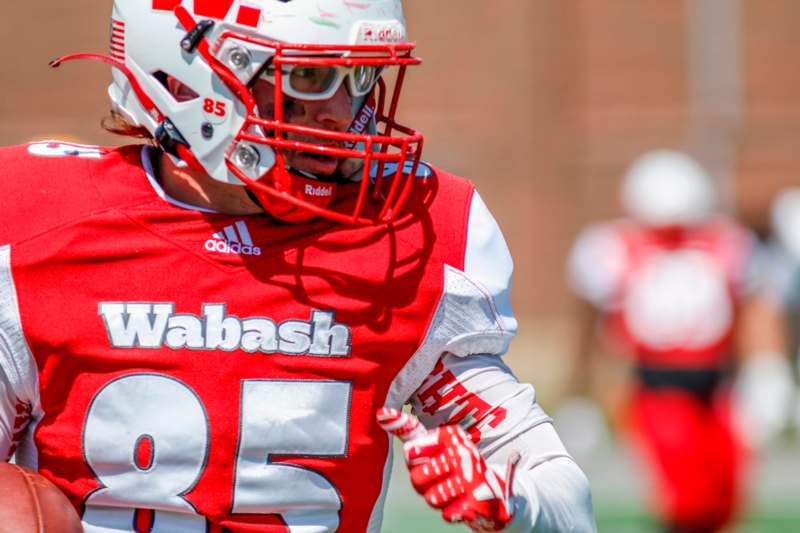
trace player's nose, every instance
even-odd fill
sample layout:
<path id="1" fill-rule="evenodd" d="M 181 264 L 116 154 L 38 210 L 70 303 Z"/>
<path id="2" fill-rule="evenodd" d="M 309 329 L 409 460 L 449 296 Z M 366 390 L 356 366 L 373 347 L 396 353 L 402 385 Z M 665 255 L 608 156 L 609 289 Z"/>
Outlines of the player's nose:
<path id="1" fill-rule="evenodd" d="M 336 92 L 330 99 L 313 103 L 310 110 L 312 118 L 321 126 L 325 129 L 340 131 L 345 131 L 352 124 L 353 116 L 352 101 L 343 83 Z"/>

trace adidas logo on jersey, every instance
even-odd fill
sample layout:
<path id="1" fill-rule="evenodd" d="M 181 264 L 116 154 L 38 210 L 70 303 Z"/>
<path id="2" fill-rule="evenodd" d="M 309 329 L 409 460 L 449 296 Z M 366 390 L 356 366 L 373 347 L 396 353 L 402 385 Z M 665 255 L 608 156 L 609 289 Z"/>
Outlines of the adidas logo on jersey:
<path id="1" fill-rule="evenodd" d="M 240 220 L 234 224 L 224 228 L 222 232 L 218 232 L 205 242 L 205 250 L 222 253 L 255 256 L 261 255 L 261 249 L 254 245 L 245 222 Z"/>
<path id="2" fill-rule="evenodd" d="M 111 345 L 116 348 L 158 348 L 165 346 L 172 349 L 241 350 L 250 353 L 281 353 L 289 355 L 305 355 L 323 357 L 344 357 L 350 355 L 352 334 L 350 327 L 335 321 L 333 311 L 312 310 L 310 320 L 290 319 L 279 322 L 263 317 L 239 317 L 227 314 L 225 304 L 203 304 L 201 316 L 187 313 L 174 313 L 174 303 L 102 302 L 99 306 L 99 314 L 103 319 Z"/>

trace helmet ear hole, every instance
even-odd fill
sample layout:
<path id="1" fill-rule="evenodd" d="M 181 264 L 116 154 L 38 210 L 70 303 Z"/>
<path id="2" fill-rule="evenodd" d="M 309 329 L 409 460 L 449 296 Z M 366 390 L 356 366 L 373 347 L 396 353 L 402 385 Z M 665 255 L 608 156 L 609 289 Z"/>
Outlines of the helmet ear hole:
<path id="1" fill-rule="evenodd" d="M 199 94 L 188 85 L 163 71 L 156 71 L 152 76 L 164 87 L 175 102 L 178 103 L 187 102 L 198 98 Z"/>

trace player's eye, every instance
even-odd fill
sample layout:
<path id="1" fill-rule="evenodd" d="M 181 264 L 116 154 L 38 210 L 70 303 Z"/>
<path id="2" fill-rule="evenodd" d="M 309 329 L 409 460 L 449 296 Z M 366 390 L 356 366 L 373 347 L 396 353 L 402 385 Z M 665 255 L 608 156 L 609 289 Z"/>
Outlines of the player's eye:
<path id="1" fill-rule="evenodd" d="M 337 77 L 337 71 L 336 67 L 330 66 L 317 66 L 309 67 L 299 66 L 292 69 L 289 78 L 291 88 L 296 91 L 307 94 L 318 94 L 327 92 L 331 88 Z"/>

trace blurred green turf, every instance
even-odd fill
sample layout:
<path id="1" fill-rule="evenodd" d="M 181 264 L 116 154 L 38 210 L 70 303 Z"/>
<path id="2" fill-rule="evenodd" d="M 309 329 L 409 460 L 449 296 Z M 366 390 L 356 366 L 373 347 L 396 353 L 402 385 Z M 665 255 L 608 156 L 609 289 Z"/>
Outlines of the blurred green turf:
<path id="1" fill-rule="evenodd" d="M 437 513 L 427 507 L 419 496 L 414 493 L 404 472 L 396 471 L 393 477 L 386 506 L 384 524 L 381 533 L 447 533 L 468 532 L 467 527 L 450 525 L 443 522 Z M 800 494 L 783 494 L 779 502 L 769 505 L 763 505 L 744 516 L 732 527 L 724 533 L 800 533 Z M 661 533 L 659 529 L 642 508 L 641 502 L 633 502 L 629 505 L 607 502 L 595 504 L 594 510 L 597 518 L 598 532 L 603 533 Z M 795 498 L 798 503 L 791 503 Z"/>
<path id="2" fill-rule="evenodd" d="M 582 462 L 582 466 L 592 483 L 595 516 L 596 514 L 599 533 L 661 533 L 647 514 L 645 501 L 646 487 L 624 448 L 612 447 Z M 752 476 L 748 510 L 741 519 L 724 533 L 800 533 L 800 446 L 793 444 L 783 449 L 776 450 L 768 454 Z M 445 524 L 437 513 L 427 507 L 422 500 L 411 488 L 405 468 L 402 464 L 400 449 L 396 447 L 394 468 L 386 505 L 383 533 L 469 533 L 467 527 Z"/>
<path id="3" fill-rule="evenodd" d="M 420 501 L 418 506 L 411 502 L 390 502 L 386 510 L 383 533 L 454 533 L 468 530 L 462 526 L 452 526 L 441 521 L 437 514 L 430 511 Z M 796 509 L 770 509 L 768 514 L 747 516 L 734 527 L 728 530 L 728 533 L 800 533 L 800 504 Z M 598 531 L 602 533 L 660 533 L 660 531 L 649 518 L 633 509 L 616 508 L 612 509 L 596 508 Z"/>
<path id="4" fill-rule="evenodd" d="M 763 515 L 753 515 L 744 517 L 733 526 L 727 530 L 727 533 L 795 533 L 800 532 L 800 513 L 796 510 L 790 512 L 790 509 L 774 509 Z M 598 529 L 601 532 L 616 533 L 660 533 L 661 531 L 650 518 L 632 509 L 601 509 L 596 509 Z M 424 528 L 419 531 L 426 531 Z"/>

